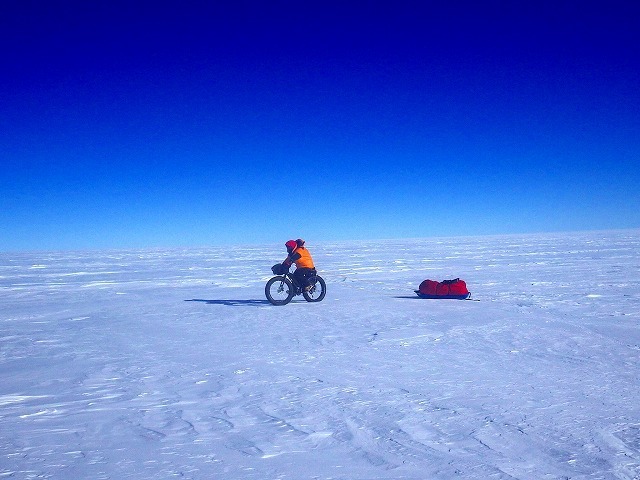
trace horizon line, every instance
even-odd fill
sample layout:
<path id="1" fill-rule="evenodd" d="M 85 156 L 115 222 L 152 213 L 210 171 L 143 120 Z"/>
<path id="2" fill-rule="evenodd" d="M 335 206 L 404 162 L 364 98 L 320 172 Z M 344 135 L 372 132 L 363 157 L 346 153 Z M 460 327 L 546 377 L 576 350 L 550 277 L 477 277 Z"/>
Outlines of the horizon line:
<path id="1" fill-rule="evenodd" d="M 196 245 L 157 245 L 109 247 L 98 247 L 94 248 L 88 247 L 49 249 L 14 249 L 0 250 L 0 255 L 23 254 L 42 254 L 61 253 L 120 252 L 143 251 L 159 251 L 224 248 L 233 245 L 244 248 L 253 248 L 270 244 L 284 244 L 285 239 L 281 241 L 270 241 L 243 243 L 226 242 Z M 441 240 L 467 238 L 504 238 L 517 236 L 526 237 L 545 235 L 578 235 L 602 233 L 612 233 L 635 232 L 640 234 L 640 227 L 595 229 L 581 230 L 558 230 L 527 232 L 493 233 L 495 234 L 439 235 L 420 237 L 409 236 L 405 237 L 365 238 L 350 239 L 351 242 L 384 242 L 420 240 Z M 324 244 L 329 244 L 343 242 L 349 239 L 337 238 L 313 240 L 312 244 L 320 246 Z"/>

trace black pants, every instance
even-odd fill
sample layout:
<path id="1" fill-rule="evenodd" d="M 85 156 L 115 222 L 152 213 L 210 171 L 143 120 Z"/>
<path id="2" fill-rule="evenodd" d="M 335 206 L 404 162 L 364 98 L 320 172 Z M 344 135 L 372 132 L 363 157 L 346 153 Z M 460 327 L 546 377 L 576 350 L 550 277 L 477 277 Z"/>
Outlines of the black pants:
<path id="1" fill-rule="evenodd" d="M 298 268 L 293 272 L 293 276 L 303 289 L 306 286 L 311 284 L 316 276 L 317 272 L 315 268 Z"/>

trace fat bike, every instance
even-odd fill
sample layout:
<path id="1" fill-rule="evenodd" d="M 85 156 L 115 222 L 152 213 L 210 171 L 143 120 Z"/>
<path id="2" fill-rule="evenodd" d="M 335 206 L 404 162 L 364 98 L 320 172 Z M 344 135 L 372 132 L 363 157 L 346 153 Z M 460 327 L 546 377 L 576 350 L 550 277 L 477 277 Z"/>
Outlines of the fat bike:
<path id="1" fill-rule="evenodd" d="M 268 280 L 265 287 L 265 293 L 266 297 L 271 304 L 278 306 L 287 304 L 292 300 L 294 296 L 302 295 L 307 302 L 319 302 L 323 300 L 326 294 L 326 284 L 323 278 L 316 274 L 308 279 L 310 287 L 304 288 L 292 274 L 287 271 L 283 273 L 276 271 L 275 266 L 271 270 L 277 275 Z"/>

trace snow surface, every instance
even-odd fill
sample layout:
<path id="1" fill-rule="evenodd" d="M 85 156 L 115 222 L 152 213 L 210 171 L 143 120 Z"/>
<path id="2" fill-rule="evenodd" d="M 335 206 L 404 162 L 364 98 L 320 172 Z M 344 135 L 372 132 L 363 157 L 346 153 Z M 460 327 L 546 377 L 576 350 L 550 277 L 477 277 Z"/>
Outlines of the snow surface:
<path id="1" fill-rule="evenodd" d="M 453 479 L 640 479 L 640 230 L 608 232 L 319 244 L 307 243 L 329 288 L 325 301 L 311 305 L 298 296 L 288 306 L 274 307 L 266 302 L 263 289 L 273 264 L 285 257 L 282 245 L 166 250 L 0 254 L 0 478 L 113 479 Z M 459 277 L 467 281 L 473 300 L 421 300 L 412 291 L 426 278 L 440 280 Z"/>

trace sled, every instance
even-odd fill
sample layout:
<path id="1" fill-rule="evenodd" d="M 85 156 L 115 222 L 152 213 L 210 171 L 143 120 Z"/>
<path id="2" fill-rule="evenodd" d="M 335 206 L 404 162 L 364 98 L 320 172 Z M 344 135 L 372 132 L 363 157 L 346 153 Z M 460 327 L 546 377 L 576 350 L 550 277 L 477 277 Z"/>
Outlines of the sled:
<path id="1" fill-rule="evenodd" d="M 426 294 L 422 293 L 418 290 L 415 290 L 415 292 L 420 298 L 427 299 L 453 299 L 464 300 L 470 298 L 471 294 L 469 293 L 462 295 L 448 295 Z"/>
<path id="2" fill-rule="evenodd" d="M 467 288 L 465 283 L 462 279 L 457 278 L 452 280 L 446 280 L 439 282 L 427 279 L 421 283 L 418 290 L 414 290 L 417 295 L 421 298 L 428 299 L 456 299 L 463 300 L 470 297 L 470 293 Z"/>

